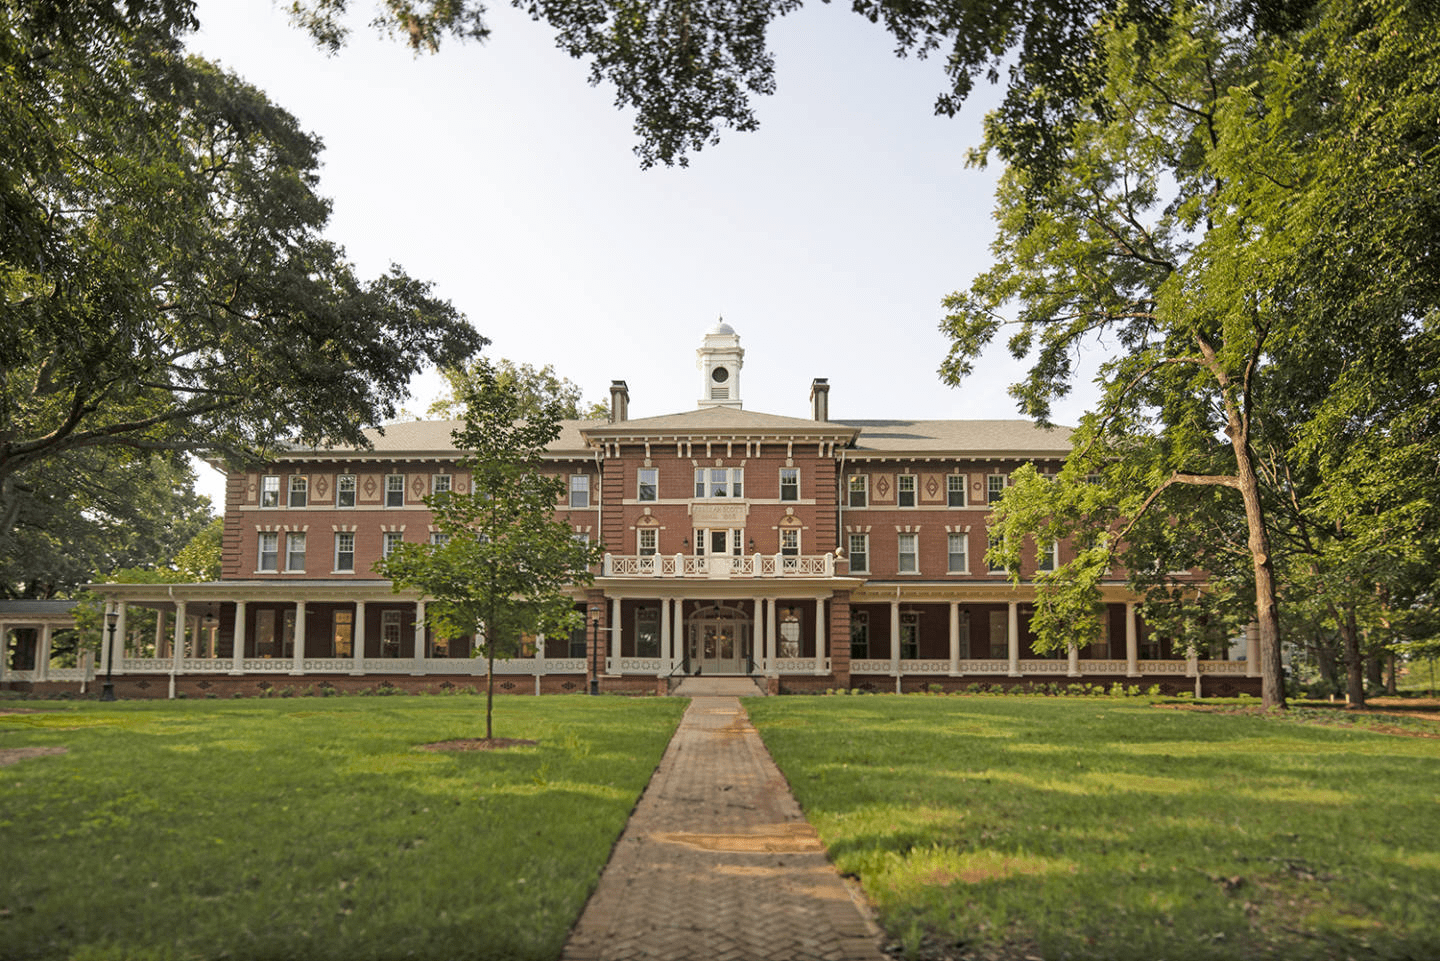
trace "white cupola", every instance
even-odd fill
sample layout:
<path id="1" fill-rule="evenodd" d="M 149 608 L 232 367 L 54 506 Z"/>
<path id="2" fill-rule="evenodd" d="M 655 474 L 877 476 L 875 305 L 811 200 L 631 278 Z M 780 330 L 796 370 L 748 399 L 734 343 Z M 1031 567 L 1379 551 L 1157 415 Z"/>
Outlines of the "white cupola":
<path id="1" fill-rule="evenodd" d="M 697 352 L 697 367 L 702 373 L 702 390 L 699 407 L 726 407 L 741 408 L 740 375 L 744 353 L 739 344 L 739 336 L 722 318 L 704 337 L 703 345 Z"/>

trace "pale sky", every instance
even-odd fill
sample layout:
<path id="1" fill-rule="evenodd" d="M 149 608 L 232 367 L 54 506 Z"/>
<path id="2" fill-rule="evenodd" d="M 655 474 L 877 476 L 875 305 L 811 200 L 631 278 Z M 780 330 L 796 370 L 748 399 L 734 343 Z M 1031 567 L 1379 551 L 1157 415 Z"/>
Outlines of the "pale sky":
<path id="1" fill-rule="evenodd" d="M 1019 417 L 1005 390 L 1020 370 L 998 347 L 962 389 L 947 388 L 935 373 L 949 345 L 939 330 L 942 298 L 988 268 L 994 170 L 966 169 L 964 157 L 996 92 L 984 85 L 958 118 L 936 117 L 931 108 L 945 81 L 940 60 L 896 59 L 887 33 L 838 4 L 813 3 L 772 29 L 778 92 L 757 100 L 760 131 L 725 134 L 683 168 L 640 170 L 629 113 L 615 109 L 611 90 L 586 84 L 587 66 L 554 49 L 551 29 L 498 2 L 489 13 L 494 36 L 483 44 L 453 42 L 422 58 L 366 26 L 375 7 L 358 0 L 352 40 L 338 56 L 327 57 L 268 0 L 200 0 L 191 50 L 218 61 L 260 88 L 325 141 L 319 193 L 334 200 L 329 236 L 344 246 L 363 277 L 374 277 L 394 261 L 452 301 L 491 342 L 490 355 L 555 368 L 596 400 L 606 400 L 611 379 L 628 381 L 632 419 L 692 409 L 701 392 L 694 356 L 704 333 L 723 315 L 744 346 L 743 397 L 746 409 L 807 418 L 810 380 L 828 376 L 832 419 Z M 417 379 L 409 409 L 421 414 L 439 386 L 434 375 Z M 1074 423 L 1078 402 L 1057 408 L 1056 421 Z M 201 485 L 220 507 L 218 482 Z"/>

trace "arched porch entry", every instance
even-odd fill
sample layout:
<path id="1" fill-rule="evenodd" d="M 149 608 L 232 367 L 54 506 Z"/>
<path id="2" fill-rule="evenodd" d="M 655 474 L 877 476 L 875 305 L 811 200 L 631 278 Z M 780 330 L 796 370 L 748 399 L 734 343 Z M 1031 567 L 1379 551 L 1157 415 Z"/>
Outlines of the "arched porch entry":
<path id="1" fill-rule="evenodd" d="M 749 674 L 753 663 L 752 620 L 740 607 L 724 606 L 718 604 L 696 610 L 688 619 L 686 635 L 687 672 L 693 674 Z"/>

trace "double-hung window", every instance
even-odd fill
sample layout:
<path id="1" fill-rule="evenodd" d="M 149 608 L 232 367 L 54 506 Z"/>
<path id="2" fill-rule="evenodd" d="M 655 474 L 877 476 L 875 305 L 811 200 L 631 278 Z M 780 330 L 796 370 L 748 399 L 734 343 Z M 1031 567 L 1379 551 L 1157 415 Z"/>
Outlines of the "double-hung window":
<path id="1" fill-rule="evenodd" d="M 659 606 L 645 606 L 635 609 L 635 634 L 636 656 L 643 658 L 652 658 L 660 656 L 660 628 L 661 614 Z"/>
<path id="2" fill-rule="evenodd" d="M 869 616 L 867 611 L 852 611 L 850 624 L 851 646 L 851 660 L 862 660 L 869 657 Z"/>
<path id="3" fill-rule="evenodd" d="M 800 530 L 796 528 L 781 528 L 780 533 L 780 545 L 784 570 L 795 570 L 798 566 L 800 550 Z"/>
<path id="4" fill-rule="evenodd" d="M 900 623 L 899 652 L 901 660 L 917 660 L 919 656 L 919 614 L 914 612 L 902 612 L 900 616 Z"/>
<path id="5" fill-rule="evenodd" d="M 353 508 L 356 502 L 357 476 L 353 474 L 342 474 L 337 477 L 336 490 L 336 508 Z"/>
<path id="6" fill-rule="evenodd" d="M 1006 567 L 1001 563 L 994 560 L 987 560 L 989 574 L 1006 574 Z M 1000 539 L 996 533 L 992 532 L 988 535 L 987 552 L 987 556 L 1001 545 Z"/>
<path id="7" fill-rule="evenodd" d="M 640 468 L 637 473 L 637 500 L 643 502 L 653 502 L 658 500 L 658 468 Z"/>
<path id="8" fill-rule="evenodd" d="M 452 490 L 453 475 L 447 474 L 434 474 L 431 479 L 431 491 L 432 495 L 448 493 Z"/>
<path id="9" fill-rule="evenodd" d="M 652 556 L 658 553 L 658 529 L 654 527 L 643 527 L 637 529 L 637 551 L 640 556 Z"/>
<path id="10" fill-rule="evenodd" d="M 859 474 L 849 477 L 847 488 L 848 493 L 847 506 L 851 508 L 865 508 L 868 503 L 868 475 Z"/>
<path id="11" fill-rule="evenodd" d="M 993 474 L 987 476 L 987 505 L 992 505 L 998 503 L 1005 491 L 1006 479 L 1004 475 L 997 475 Z"/>
<path id="12" fill-rule="evenodd" d="M 388 558 L 391 554 L 403 541 L 403 532 L 397 531 L 388 531 L 383 533 L 382 550 L 382 558 Z"/>
<path id="13" fill-rule="evenodd" d="M 697 468 L 695 472 L 695 498 L 700 499 L 739 498 L 744 496 L 743 468 Z"/>
<path id="14" fill-rule="evenodd" d="M 429 536 L 429 543 L 433 546 L 443 546 L 449 542 L 450 535 L 446 533 L 438 531 L 432 531 Z"/>
<path id="15" fill-rule="evenodd" d="M 1058 565 L 1058 541 L 1053 540 L 1039 548 L 1037 568 L 1040 571 L 1054 571 Z"/>
<path id="16" fill-rule="evenodd" d="M 968 573 L 968 535 L 963 533 L 948 533 L 947 544 L 948 568 L 949 573 Z"/>
<path id="17" fill-rule="evenodd" d="M 582 474 L 571 474 L 569 480 L 569 504 L 571 508 L 583 509 L 590 507 L 590 479 L 588 475 Z"/>
<path id="18" fill-rule="evenodd" d="M 381 656 L 387 658 L 398 658 L 400 654 L 402 627 L 402 612 L 397 610 L 386 610 L 381 612 Z"/>
<path id="19" fill-rule="evenodd" d="M 966 475 L 960 474 L 954 474 L 947 477 L 947 507 L 954 508 L 966 508 Z"/>
<path id="20" fill-rule="evenodd" d="M 304 475 L 291 475 L 289 481 L 288 507 L 293 508 L 306 508 L 308 497 L 308 477 Z"/>
<path id="21" fill-rule="evenodd" d="M 898 538 L 898 562 L 897 569 L 899 573 L 918 573 L 918 535 L 914 533 L 899 533 Z"/>
<path id="22" fill-rule="evenodd" d="M 405 474 L 394 474 L 386 476 L 385 503 L 386 508 L 403 507 L 405 502 Z"/>
<path id="23" fill-rule="evenodd" d="M 278 571 L 278 546 L 279 536 L 277 532 L 260 532 L 258 540 L 258 557 L 257 570 L 262 571 Z"/>
<path id="24" fill-rule="evenodd" d="M 261 478 L 260 499 L 260 508 L 275 508 L 279 506 L 280 477 L 276 475 L 266 475 Z"/>
<path id="25" fill-rule="evenodd" d="M 306 542 L 306 533 L 292 532 L 287 535 L 286 570 L 292 572 L 303 572 L 305 568 Z"/>
<path id="26" fill-rule="evenodd" d="M 851 573 L 864 573 L 869 571 L 868 554 L 868 534 L 857 534 L 853 533 L 848 536 L 849 565 Z"/>
<path id="27" fill-rule="evenodd" d="M 336 532 L 335 537 L 335 544 L 334 567 L 335 572 L 354 572 L 355 544 L 355 534 L 351 532 Z"/>
<path id="28" fill-rule="evenodd" d="M 795 468 L 781 468 L 780 473 L 780 501 L 799 501 L 799 470 Z"/>
<path id="29" fill-rule="evenodd" d="M 897 477 L 897 494 L 899 507 L 915 507 L 917 490 L 916 483 L 916 475 L 910 474 L 902 474 Z"/>

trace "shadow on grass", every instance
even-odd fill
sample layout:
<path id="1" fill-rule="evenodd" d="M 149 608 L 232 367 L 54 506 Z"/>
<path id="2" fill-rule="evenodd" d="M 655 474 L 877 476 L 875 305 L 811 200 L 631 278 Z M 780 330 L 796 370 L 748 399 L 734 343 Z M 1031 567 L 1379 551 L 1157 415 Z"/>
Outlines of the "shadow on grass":
<path id="1" fill-rule="evenodd" d="M 883 697 L 856 702 L 827 698 L 751 702 L 753 719 L 840 869 L 860 876 L 888 931 L 916 956 L 1019 946 L 1053 956 L 1105 958 L 1440 957 L 1440 841 L 1433 829 L 1434 800 L 1440 779 L 1440 746 L 1433 741 L 1307 726 L 1259 718 L 1172 712 L 1096 699 L 1019 699 Z"/>

